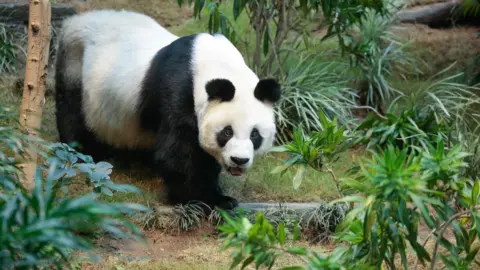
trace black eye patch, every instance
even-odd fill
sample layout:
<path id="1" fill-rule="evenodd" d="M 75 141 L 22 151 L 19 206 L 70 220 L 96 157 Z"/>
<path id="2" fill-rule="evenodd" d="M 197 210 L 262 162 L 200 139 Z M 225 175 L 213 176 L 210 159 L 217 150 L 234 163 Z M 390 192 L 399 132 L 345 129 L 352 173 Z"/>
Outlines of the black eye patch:
<path id="1" fill-rule="evenodd" d="M 222 149 L 233 136 L 234 134 L 233 129 L 230 125 L 228 126 L 227 126 L 218 133 L 216 137 L 217 143 Z"/>
<path id="2" fill-rule="evenodd" d="M 253 129 L 250 135 L 250 140 L 252 141 L 254 148 L 254 150 L 257 150 L 261 145 L 263 141 L 263 137 L 260 134 L 257 128 L 253 128 Z"/>

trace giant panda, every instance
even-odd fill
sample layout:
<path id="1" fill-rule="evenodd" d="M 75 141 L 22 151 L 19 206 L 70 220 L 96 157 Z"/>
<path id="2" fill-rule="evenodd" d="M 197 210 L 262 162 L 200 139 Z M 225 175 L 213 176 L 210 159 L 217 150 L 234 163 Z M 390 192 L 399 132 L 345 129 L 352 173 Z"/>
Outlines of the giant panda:
<path id="1" fill-rule="evenodd" d="M 236 199 L 223 194 L 219 186 L 219 175 L 222 169 L 234 176 L 241 175 L 252 166 L 255 157 L 268 151 L 275 139 L 276 131 L 274 105 L 281 97 L 281 87 L 275 79 L 258 77 L 246 64 L 241 54 L 227 38 L 219 34 L 201 33 L 179 37 L 166 30 L 150 17 L 131 11 L 96 10 L 69 17 L 63 22 L 59 35 L 56 60 L 55 79 L 56 118 L 60 141 L 64 143 L 79 143 L 83 152 L 90 155 L 96 160 L 107 158 L 118 149 L 128 154 L 139 151 L 150 160 L 163 179 L 167 187 L 168 201 L 172 204 L 200 201 L 212 207 L 227 209 L 235 208 L 239 203 Z"/>

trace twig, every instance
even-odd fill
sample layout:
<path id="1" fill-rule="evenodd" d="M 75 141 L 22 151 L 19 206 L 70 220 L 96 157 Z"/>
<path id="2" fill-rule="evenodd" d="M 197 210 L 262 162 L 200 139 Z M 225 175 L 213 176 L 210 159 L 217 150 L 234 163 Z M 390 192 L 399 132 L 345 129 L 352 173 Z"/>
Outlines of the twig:
<path id="1" fill-rule="evenodd" d="M 341 188 L 337 178 L 334 172 L 331 168 L 327 166 L 327 168 L 326 172 L 328 172 L 331 176 L 334 182 L 338 192 L 341 198 L 342 196 L 343 198 L 343 193 L 341 192 Z"/>
<path id="2" fill-rule="evenodd" d="M 430 270 L 434 270 L 434 267 L 437 257 L 438 250 L 440 242 L 443 237 L 443 235 L 450 224 L 451 223 L 455 220 L 459 218 L 463 217 L 469 213 L 470 211 L 474 211 L 480 209 L 480 206 L 477 206 L 472 209 L 455 214 L 446 221 L 441 229 L 437 238 L 433 252 L 432 261 L 431 260 Z"/>
<path id="3" fill-rule="evenodd" d="M 279 65 L 279 67 L 278 67 L 281 74 L 283 80 L 285 77 L 285 73 L 281 65 L 281 63 L 278 52 L 277 51 L 276 45 L 273 40 L 269 33 L 268 37 L 271 44 L 272 44 L 273 54 L 277 61 Z M 268 23 L 268 19 L 265 13 L 262 15 L 264 16 L 264 20 Z M 271 69 L 271 64 L 269 64 L 267 63 L 269 71 L 270 73 Z"/>

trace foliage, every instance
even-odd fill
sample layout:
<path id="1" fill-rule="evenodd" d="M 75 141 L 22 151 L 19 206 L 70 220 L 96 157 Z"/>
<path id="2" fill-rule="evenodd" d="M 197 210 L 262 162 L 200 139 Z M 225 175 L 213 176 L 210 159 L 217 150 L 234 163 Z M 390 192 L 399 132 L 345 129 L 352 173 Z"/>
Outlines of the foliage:
<path id="1" fill-rule="evenodd" d="M 442 76 L 451 69 L 452 65 L 439 72 L 428 81 L 416 89 L 412 89 L 412 93 L 409 96 L 400 98 L 406 100 L 410 105 L 414 105 L 419 108 L 421 113 L 428 113 L 433 112 L 436 119 L 445 119 L 450 123 L 454 124 L 455 131 L 461 133 L 470 132 L 480 125 L 480 117 L 476 111 L 480 105 L 480 88 L 476 86 L 471 86 L 456 81 L 464 74 L 460 73 L 450 76 Z"/>
<path id="2" fill-rule="evenodd" d="M 416 74 L 421 73 L 417 66 L 418 60 L 412 57 L 405 49 L 409 44 L 395 38 L 395 34 L 391 31 L 399 27 L 394 25 L 395 16 L 384 16 L 375 12 L 375 11 L 368 8 L 360 21 L 353 25 L 355 35 L 345 34 L 348 37 L 345 52 L 348 53 L 351 63 L 351 68 L 360 70 L 360 81 L 364 83 L 364 88 L 359 89 L 360 103 L 373 108 L 378 111 L 382 111 L 382 105 L 401 94 L 390 82 L 389 78 L 393 77 L 402 78 L 409 74 Z M 392 14 L 398 9 L 396 1 L 385 1 L 385 8 Z"/>
<path id="3" fill-rule="evenodd" d="M 232 9 L 233 19 L 237 20 L 242 13 L 246 13 L 251 27 L 249 32 L 245 38 L 232 25 L 225 15 L 219 11 L 220 2 L 210 1 L 199 1 L 187 0 L 189 5 L 194 5 L 194 17 L 200 17 L 204 8 L 209 10 L 208 30 L 213 33 L 222 33 L 234 43 L 238 41 L 248 45 L 253 39 L 255 44 L 253 54 L 247 53 L 247 61 L 251 61 L 253 69 L 264 74 L 270 74 L 273 62 L 279 60 L 282 45 L 288 39 L 289 33 L 298 36 L 292 40 L 304 39 L 304 44 L 308 46 L 306 26 L 305 22 L 311 13 L 321 11 L 329 27 L 325 39 L 336 35 L 342 48 L 346 46 L 344 33 L 354 24 L 360 22 L 366 10 L 371 9 L 383 14 L 387 13 L 382 0 L 366 1 L 362 0 L 348 1 L 339 0 L 317 1 L 299 1 L 283 0 L 279 1 L 257 0 L 234 0 Z M 178 5 L 182 6 L 185 0 L 178 0 Z M 266 61 L 261 61 L 263 53 Z"/>
<path id="4" fill-rule="evenodd" d="M 17 59 L 17 50 L 20 49 L 14 42 L 15 36 L 5 24 L 0 23 L 0 73 L 6 73 L 15 71 L 15 66 Z"/>
<path id="5" fill-rule="evenodd" d="M 300 54 L 299 60 L 288 68 L 289 71 L 282 83 L 282 98 L 275 108 L 278 130 L 279 128 L 278 140 L 283 144 L 287 143 L 292 137 L 291 131 L 300 124 L 303 126 L 306 132 L 323 129 L 322 124 L 318 118 L 318 112 L 321 111 L 326 114 L 335 116 L 343 123 L 347 123 L 352 115 L 351 108 L 355 107 L 355 101 L 356 95 L 354 90 L 344 87 L 347 83 L 333 68 L 346 69 L 347 67 L 333 61 L 321 61 L 317 55 L 308 54 Z"/>
<path id="6" fill-rule="evenodd" d="M 357 127 L 356 139 L 356 143 L 366 144 L 367 148 L 373 147 L 377 149 L 384 149 L 387 145 L 391 144 L 401 149 L 406 148 L 410 148 L 410 150 L 420 151 L 431 140 L 437 136 L 440 132 L 446 136 L 447 131 L 447 123 L 442 118 L 437 119 L 432 111 L 423 114 L 418 106 L 412 106 L 400 112 L 398 115 L 388 111 L 385 117 L 372 113 L 370 113 L 363 123 Z"/>
<path id="7" fill-rule="evenodd" d="M 468 167 L 462 169 L 462 175 L 470 179 L 480 179 L 480 137 L 478 131 L 480 127 L 476 127 L 478 128 L 470 133 L 462 134 L 458 138 L 460 146 L 471 154 L 473 154 L 465 158 L 465 161 L 468 165 Z"/>
<path id="8" fill-rule="evenodd" d="M 277 167 L 272 173 L 283 173 L 287 170 L 293 167 L 297 167 L 297 172 L 293 180 L 293 186 L 296 190 L 300 185 L 307 167 L 307 165 L 319 171 L 324 171 L 330 173 L 337 187 L 339 193 L 342 195 L 340 184 L 331 167 L 332 164 L 338 160 L 338 154 L 347 149 L 348 145 L 348 136 L 345 136 L 345 131 L 344 127 L 338 127 L 337 118 L 331 120 L 321 111 L 318 118 L 323 129 L 318 131 L 314 131 L 309 135 L 304 134 L 301 128 L 297 129 L 294 133 L 294 139 L 291 143 L 272 149 L 272 152 L 287 152 L 291 157 L 287 159 L 282 166 Z"/>
<path id="9" fill-rule="evenodd" d="M 223 250 L 234 248 L 235 250 L 232 255 L 233 259 L 230 270 L 241 264 L 241 270 L 255 262 L 256 270 L 261 266 L 266 266 L 269 270 L 273 267 L 278 258 L 287 254 L 295 256 L 299 258 L 307 264 L 307 269 L 342 269 L 338 261 L 339 254 L 335 254 L 327 256 L 314 252 L 302 247 L 287 247 L 287 240 L 298 240 L 300 235 L 300 230 L 298 226 L 294 226 L 293 232 L 288 231 L 283 222 L 279 224 L 276 231 L 273 227 L 260 211 L 257 215 L 253 225 L 248 218 L 244 217 L 233 219 L 223 211 L 222 216 L 227 222 L 218 228 L 221 232 L 220 237 L 223 243 Z M 305 269 L 300 266 L 283 267 L 279 269 Z"/>
<path id="10" fill-rule="evenodd" d="M 57 183 L 57 186 L 61 186 L 64 191 L 68 192 L 67 185 L 71 184 L 74 177 L 82 176 L 85 177 L 85 184 L 93 187 L 93 191 L 97 193 L 101 193 L 108 196 L 112 196 L 113 194 L 112 190 L 122 192 L 139 192 L 139 190 L 133 186 L 127 185 L 114 184 L 110 179 L 110 175 L 113 167 L 110 163 L 102 161 L 95 163 L 91 156 L 80 153 L 75 150 L 69 145 L 62 143 L 54 143 L 47 146 L 48 152 L 54 155 L 47 159 L 47 163 L 52 164 L 57 164 L 56 178 L 62 180 Z"/>
<path id="11" fill-rule="evenodd" d="M 435 79 L 449 69 L 447 68 L 417 89 L 412 89 L 411 94 L 398 96 L 387 109 L 385 116 L 372 113 L 356 128 L 356 143 L 364 144 L 369 148 L 373 146 L 377 149 L 384 149 L 388 143 L 400 148 L 408 147 L 415 151 L 426 147 L 427 142 L 435 142 L 437 133 L 456 142 L 460 142 L 462 136 L 472 133 L 474 129 L 480 125 L 479 115 L 475 111 L 480 104 L 479 88 L 456 82 L 454 81 L 462 74 L 457 74 L 450 77 Z"/>
<path id="12" fill-rule="evenodd" d="M 480 219 L 480 206 L 478 202 L 480 195 L 480 183 L 478 179 L 469 179 L 462 177 L 462 171 L 467 165 L 464 159 L 471 154 L 462 151 L 460 144 L 450 148 L 445 145 L 444 137 L 438 135 L 434 144 L 427 141 L 426 147 L 420 151 L 410 151 L 406 148 L 401 149 L 389 143 L 384 150 L 372 151 L 371 161 L 361 165 L 361 173 L 358 177 L 343 179 L 343 184 L 355 190 L 355 194 L 337 200 L 331 203 L 349 202 L 356 204 L 339 226 L 333 238 L 344 244 L 336 248 L 329 257 L 323 257 L 322 263 L 336 262 L 332 269 L 364 268 L 368 269 L 385 267 L 395 270 L 399 265 L 395 258 L 400 258 L 401 266 L 406 270 L 410 266 L 407 261 L 407 250 L 412 249 L 421 264 L 430 263 L 430 270 L 438 266 L 438 258 L 450 269 L 469 269 L 479 249 L 473 243 L 478 240 L 480 233 L 477 223 Z M 277 258 L 279 253 L 288 253 L 288 249 L 279 244 L 283 237 L 278 232 L 276 237 L 272 233 L 273 229 L 260 217 L 255 224 L 250 224 L 245 220 L 229 220 L 226 227 L 220 227 L 227 235 L 224 239 L 225 246 L 236 249 L 233 259 L 236 264 L 241 262 L 271 265 L 272 261 Z M 432 230 L 424 243 L 419 242 L 419 224 L 421 220 Z M 425 246 L 430 239 L 435 239 L 433 251 L 427 250 Z M 443 235 L 447 229 L 452 230 L 456 241 Z M 466 210 L 457 212 L 454 203 L 458 203 Z M 309 259 L 304 258 L 305 268 L 311 269 Z M 440 253 L 440 246 L 451 252 Z M 314 252 L 303 249 L 303 256 Z M 278 231 L 283 230 L 284 225 L 279 225 Z M 334 256 L 335 260 L 328 260 Z"/>
<path id="13" fill-rule="evenodd" d="M 53 264 L 59 268 L 68 265 L 67 259 L 69 254 L 74 251 L 90 251 L 93 245 L 87 238 L 77 233 L 86 228 L 100 229 L 117 237 L 125 237 L 133 233 L 133 236 L 142 238 L 140 231 L 126 216 L 135 212 L 148 211 L 143 205 L 124 203 L 108 203 L 98 200 L 99 193 L 91 193 L 74 198 L 59 196 L 59 191 L 65 188 L 64 184 L 79 174 L 78 170 L 88 178 L 87 182 L 95 183 L 105 193 L 106 188 L 119 191 L 138 191 L 134 187 L 123 185 L 116 185 L 108 180 L 96 181 L 110 174 L 109 170 L 97 170 L 111 166 L 104 163 L 92 163 L 91 157 L 74 152 L 66 146 L 57 144 L 49 148 L 58 155 L 53 157 L 49 151 L 42 151 L 42 145 L 46 142 L 18 133 L 16 127 L 0 127 L 0 136 L 0 205 L 0 264 L 1 268 L 29 269 L 34 268 L 47 267 Z M 38 150 L 43 157 L 48 158 L 48 167 L 38 163 L 34 189 L 30 191 L 23 188 L 20 180 L 22 176 L 15 156 L 24 156 L 24 145 L 34 143 L 39 144 Z M 10 117 L 9 110 L 2 108 L 1 118 Z M 82 170 L 81 165 L 97 169 Z M 75 163 L 81 159 L 84 163 Z"/>

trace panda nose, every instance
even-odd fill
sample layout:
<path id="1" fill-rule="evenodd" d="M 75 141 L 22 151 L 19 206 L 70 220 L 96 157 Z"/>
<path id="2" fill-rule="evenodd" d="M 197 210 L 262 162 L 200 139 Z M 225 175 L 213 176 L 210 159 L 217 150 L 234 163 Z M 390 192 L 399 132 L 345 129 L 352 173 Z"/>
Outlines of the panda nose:
<path id="1" fill-rule="evenodd" d="M 235 164 L 239 165 L 243 165 L 247 163 L 248 163 L 249 159 L 250 158 L 243 158 L 235 157 L 231 157 L 231 159 Z"/>

